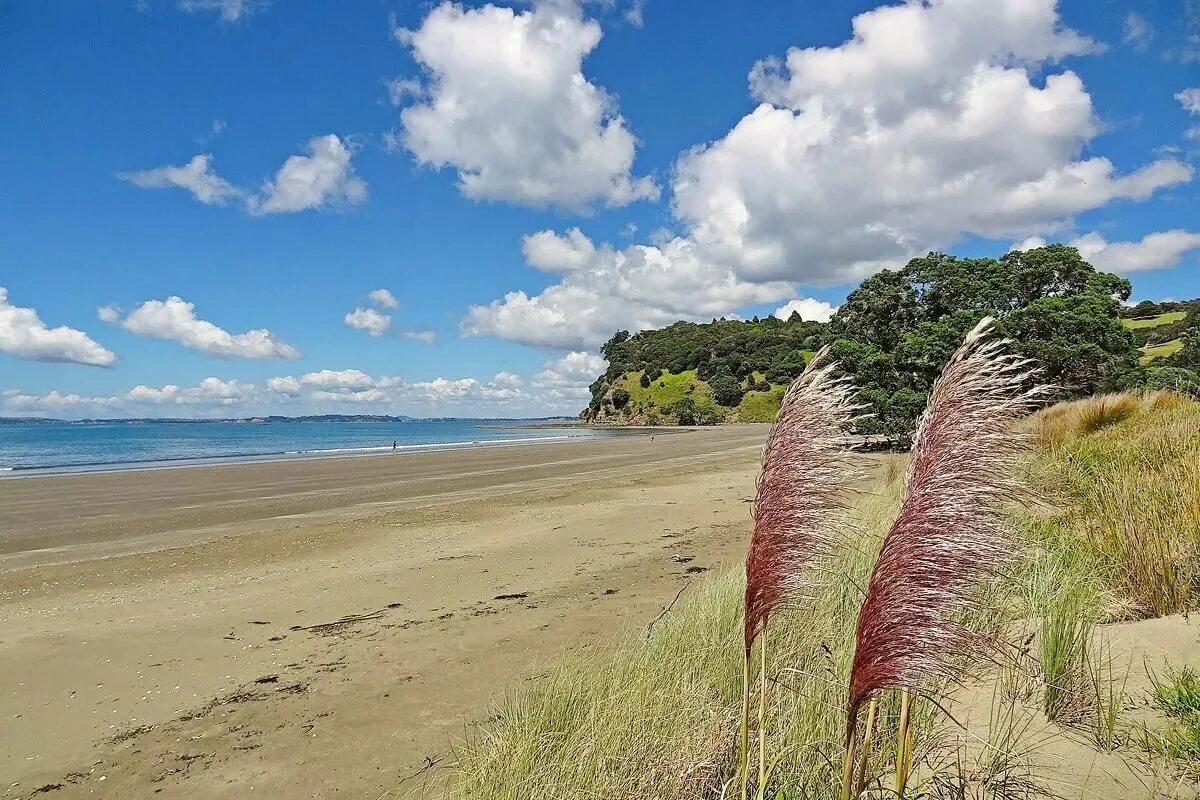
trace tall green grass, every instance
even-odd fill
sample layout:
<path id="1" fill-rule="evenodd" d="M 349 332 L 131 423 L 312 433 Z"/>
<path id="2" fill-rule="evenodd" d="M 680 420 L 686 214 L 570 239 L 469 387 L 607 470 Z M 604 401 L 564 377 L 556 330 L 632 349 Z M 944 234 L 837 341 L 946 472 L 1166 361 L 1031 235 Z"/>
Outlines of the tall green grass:
<path id="1" fill-rule="evenodd" d="M 1126 607 L 1110 609 L 1110 614 L 1132 617 L 1158 616 L 1185 612 L 1195 605 L 1200 589 L 1200 404 L 1169 392 L 1143 396 L 1111 395 L 1059 406 L 1035 416 L 1032 421 L 1046 447 L 1035 469 L 1038 481 L 1053 492 L 1052 498 L 1062 506 L 1054 523 L 1061 529 L 1060 544 L 1067 556 L 1093 565 L 1113 603 Z"/>

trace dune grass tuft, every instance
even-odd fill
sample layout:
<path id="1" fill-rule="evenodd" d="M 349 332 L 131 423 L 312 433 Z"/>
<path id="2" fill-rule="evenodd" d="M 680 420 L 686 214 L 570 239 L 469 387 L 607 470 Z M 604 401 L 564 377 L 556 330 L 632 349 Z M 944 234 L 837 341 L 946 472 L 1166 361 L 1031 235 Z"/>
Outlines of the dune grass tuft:
<path id="1" fill-rule="evenodd" d="M 1031 423 L 1044 443 L 1051 445 L 1037 467 L 1040 481 L 1055 491 L 1064 509 L 1055 522 L 1062 527 L 1061 544 L 1078 558 L 1092 561 L 1115 601 L 1128 604 L 1127 616 L 1159 616 L 1188 611 L 1195 604 L 1200 587 L 1200 403 L 1167 392 L 1142 396 L 1108 396 L 1061 406 L 1035 416 Z"/>

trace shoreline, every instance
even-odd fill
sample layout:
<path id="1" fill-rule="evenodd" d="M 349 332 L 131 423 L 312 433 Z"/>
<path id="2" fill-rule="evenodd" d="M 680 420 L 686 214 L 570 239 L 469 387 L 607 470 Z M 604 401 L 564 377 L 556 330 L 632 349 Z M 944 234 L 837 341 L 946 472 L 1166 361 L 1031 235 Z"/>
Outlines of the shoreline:
<path id="1" fill-rule="evenodd" d="M 42 466 L 16 466 L 0 467 L 0 481 L 41 477 L 53 477 L 195 468 L 345 458 L 381 457 L 393 455 L 517 446 L 550 442 L 583 442 L 604 440 L 607 436 L 563 434 L 559 436 L 523 437 L 503 439 L 439 442 L 399 445 L 394 449 L 389 446 L 353 447 L 204 456 L 182 456 L 177 459 L 145 461 L 114 461 Z M 518 426 L 477 426 L 498 429 L 511 428 L 522 429 Z M 614 431 L 614 436 L 625 435 Z M 548 430 L 560 426 L 547 426 Z"/>
<path id="2" fill-rule="evenodd" d="M 333 796 L 380 797 L 438 757 L 487 713 L 490 699 L 552 658 L 654 620 L 688 582 L 738 563 L 750 525 L 749 504 L 767 426 L 725 426 L 676 437 L 616 436 L 599 439 L 407 454 L 409 458 L 332 458 L 33 478 L 3 484 L 0 550 L 0 671 L 16 689 L 0 696 L 7 736 L 0 738 L 0 797 L 40 798 L 39 789 L 55 784 L 54 798 L 166 796 L 188 798 Z"/>

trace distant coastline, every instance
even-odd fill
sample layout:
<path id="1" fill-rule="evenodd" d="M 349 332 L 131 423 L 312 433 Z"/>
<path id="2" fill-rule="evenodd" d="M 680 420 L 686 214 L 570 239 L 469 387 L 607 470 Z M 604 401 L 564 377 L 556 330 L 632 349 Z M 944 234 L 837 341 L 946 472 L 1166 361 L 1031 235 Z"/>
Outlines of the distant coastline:
<path id="1" fill-rule="evenodd" d="M 12 417 L 0 416 L 0 424 L 73 424 L 84 425 L 107 424 L 258 424 L 307 422 L 322 423 L 344 422 L 349 423 L 398 423 L 433 422 L 481 423 L 481 427 L 494 426 L 512 427 L 525 426 L 559 425 L 578 422 L 576 418 L 568 416 L 503 418 L 481 417 L 423 417 L 380 415 L 357 415 L 328 414 L 292 416 L 275 415 L 233 418 L 157 418 L 153 417 L 64 419 L 43 417 Z"/>

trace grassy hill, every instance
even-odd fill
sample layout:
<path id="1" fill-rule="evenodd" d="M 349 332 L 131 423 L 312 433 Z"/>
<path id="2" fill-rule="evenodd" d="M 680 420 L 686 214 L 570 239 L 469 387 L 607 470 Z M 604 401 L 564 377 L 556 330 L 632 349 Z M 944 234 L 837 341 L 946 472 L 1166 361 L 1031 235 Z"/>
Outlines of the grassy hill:
<path id="1" fill-rule="evenodd" d="M 778 412 L 787 383 L 769 383 L 764 373 L 755 371 L 739 383 L 743 394 L 736 405 L 722 405 L 715 399 L 709 383 L 700 378 L 697 370 L 690 369 L 677 373 L 664 371 L 646 386 L 641 385 L 646 371 L 627 372 L 611 381 L 605 395 L 604 412 L 598 420 L 633 425 L 685 424 L 715 424 L 727 422 L 771 422 Z M 681 410 L 690 404 L 693 422 L 680 421 Z M 617 390 L 628 393 L 628 400 L 621 403 Z M 815 354 L 811 351 L 801 351 L 806 361 Z"/>
<path id="2" fill-rule="evenodd" d="M 1127 328 L 1131 330 L 1137 330 L 1147 328 L 1153 328 L 1174 323 L 1184 320 L 1187 316 L 1187 312 L 1183 311 L 1177 311 L 1159 314 L 1150 317 L 1122 319 L 1122 324 Z"/>
<path id="3" fill-rule="evenodd" d="M 1182 334 L 1189 324 L 1189 312 L 1185 310 L 1172 310 L 1149 315 L 1123 318 L 1121 321 L 1123 326 L 1134 333 L 1142 354 L 1139 360 L 1142 365 L 1147 365 L 1156 359 L 1165 358 L 1178 352 L 1183 346 Z"/>

